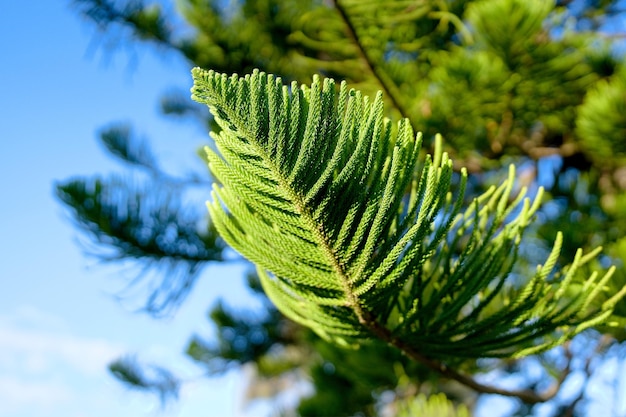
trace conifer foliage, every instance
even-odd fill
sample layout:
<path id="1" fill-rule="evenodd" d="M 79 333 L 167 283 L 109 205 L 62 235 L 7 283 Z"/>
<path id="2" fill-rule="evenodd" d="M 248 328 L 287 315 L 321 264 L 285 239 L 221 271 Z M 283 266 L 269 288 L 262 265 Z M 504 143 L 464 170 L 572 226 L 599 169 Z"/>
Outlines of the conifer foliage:
<path id="1" fill-rule="evenodd" d="M 589 306 L 612 275 L 612 269 L 602 276 L 594 272 L 579 292 L 564 302 L 562 298 L 580 268 L 599 252 L 584 255 L 579 251 L 572 264 L 562 271 L 554 271 L 561 244 L 559 235 L 549 258 L 521 288 L 512 288 L 508 279 L 514 269 L 521 236 L 539 206 L 541 193 L 531 202 L 523 189 L 513 197 L 515 172 L 512 166 L 507 180 L 473 200 L 463 212 L 462 205 L 467 173 L 462 169 L 456 193 L 452 191 L 453 167 L 438 138 L 434 154 L 420 159 L 421 138 L 404 119 L 395 125 L 383 116 L 382 93 L 372 100 L 342 83 L 337 90 L 333 80 L 315 77 L 311 86 L 283 85 L 280 79 L 258 71 L 241 78 L 195 68 L 193 98 L 208 105 L 222 131 L 212 134 L 217 150 L 207 149 L 209 166 L 219 185 L 215 185 L 209 211 L 219 233 L 232 247 L 256 264 L 265 291 L 283 313 L 328 339 L 346 346 L 367 337 L 377 337 L 416 357 L 439 360 L 463 357 L 520 357 L 548 349 L 608 317 L 625 290 L 621 290 L 596 309 Z"/>
<path id="2" fill-rule="evenodd" d="M 105 260 L 138 267 L 139 274 L 129 281 L 129 289 L 147 292 L 144 309 L 154 315 L 166 314 L 182 303 L 198 279 L 214 280 L 217 270 L 205 266 L 241 262 L 229 252 L 224 240 L 255 264 L 259 272 L 247 281 L 264 308 L 245 312 L 218 303 L 209 316 L 218 337 L 193 336 L 186 353 L 212 376 L 246 364 L 257 371 L 247 401 L 266 393 L 279 402 L 275 381 L 297 376 L 310 382 L 315 393 L 278 413 L 303 415 L 447 415 L 455 412 L 438 392 L 479 416 L 483 394 L 513 395 L 510 415 L 587 415 L 591 406 L 611 407 L 589 389 L 606 364 L 625 363 L 626 305 L 622 297 L 626 283 L 626 185 L 625 154 L 626 79 L 623 0 L 251 0 L 226 2 L 221 0 L 70 0 L 75 10 L 106 38 L 106 45 L 140 46 L 183 59 L 193 70 L 195 98 L 209 106 L 215 117 L 188 98 L 186 81 L 181 91 L 163 96 L 162 112 L 215 130 L 206 153 L 214 178 L 207 178 L 205 169 L 195 174 L 165 171 L 156 153 L 127 124 L 114 123 L 100 133 L 103 147 L 123 165 L 124 175 L 76 177 L 57 183 L 56 193 L 82 231 L 89 252 Z M 127 356 L 110 367 L 124 384 L 161 394 L 185 381 L 151 366 L 144 371 Z M 472 376 L 486 373 L 500 381 L 515 379 L 518 392 L 479 384 Z M 569 380 L 583 376 L 578 396 L 557 395 Z M 209 219 L 195 192 L 208 193 L 215 178 Z M 603 385 L 602 392 L 617 390 L 622 381 Z M 540 410 L 532 405 L 549 400 Z M 346 81 L 335 86 L 330 78 Z M 461 390 L 455 380 L 471 388 Z M 260 285 L 275 303 L 269 303 Z"/>

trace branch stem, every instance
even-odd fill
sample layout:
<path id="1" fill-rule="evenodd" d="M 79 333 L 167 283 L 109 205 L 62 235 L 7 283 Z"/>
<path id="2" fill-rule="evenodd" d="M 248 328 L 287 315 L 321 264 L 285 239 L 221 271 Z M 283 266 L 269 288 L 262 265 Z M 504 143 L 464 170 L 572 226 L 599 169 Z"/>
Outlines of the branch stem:
<path id="1" fill-rule="evenodd" d="M 425 356 L 413 347 L 392 335 L 388 328 L 383 326 L 371 315 L 364 314 L 360 317 L 361 323 L 369 329 L 375 336 L 402 351 L 406 356 L 443 376 L 451 379 L 474 390 L 479 393 L 486 394 L 494 394 L 509 397 L 517 398 L 527 404 L 535 404 L 547 401 L 554 397 L 559 392 L 558 388 L 565 378 L 563 377 L 556 382 L 556 386 L 551 387 L 543 393 L 539 393 L 530 389 L 518 390 L 508 390 L 480 383 L 474 379 L 453 369 L 448 367 L 443 363 Z"/>
<path id="2" fill-rule="evenodd" d="M 418 131 L 411 118 L 408 110 L 402 103 L 399 97 L 401 95 L 393 81 L 389 79 L 382 69 L 379 67 L 368 53 L 358 36 L 357 32 L 344 7 L 339 0 L 331 0 L 330 3 L 334 6 L 345 25 L 346 31 L 349 38 L 357 48 L 359 56 L 367 68 L 378 82 L 385 96 L 390 100 L 392 105 L 396 108 L 403 118 L 408 119 L 414 132 Z"/>

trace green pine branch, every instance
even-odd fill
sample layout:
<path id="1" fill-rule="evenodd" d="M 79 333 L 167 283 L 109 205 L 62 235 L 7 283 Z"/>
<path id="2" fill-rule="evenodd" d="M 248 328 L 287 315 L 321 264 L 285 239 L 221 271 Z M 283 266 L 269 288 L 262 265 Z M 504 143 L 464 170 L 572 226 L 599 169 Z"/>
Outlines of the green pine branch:
<path id="1" fill-rule="evenodd" d="M 198 229 L 198 216 L 180 205 L 182 194 L 178 189 L 156 181 L 138 185 L 115 177 L 105 180 L 97 178 L 83 179 L 71 179 L 56 185 L 57 196 L 71 211 L 72 216 L 78 227 L 84 231 L 93 247 L 88 245 L 89 251 L 105 261 L 133 260 L 142 262 L 145 266 L 140 275 L 129 283 L 129 288 L 148 280 L 148 267 L 160 267 L 166 271 L 160 279 L 150 283 L 149 294 L 144 307 L 146 311 L 158 315 L 179 304 L 192 288 L 200 272 L 207 263 L 223 260 L 222 253 L 224 246 L 212 224 L 205 232 Z"/>
<path id="2" fill-rule="evenodd" d="M 155 393 L 160 397 L 161 405 L 165 405 L 169 400 L 178 398 L 180 389 L 181 381 L 177 378 L 169 371 L 161 366 L 149 364 L 142 364 L 135 358 L 130 356 L 120 358 L 109 364 L 108 368 L 113 376 L 128 387 L 140 391 Z"/>
<path id="3" fill-rule="evenodd" d="M 560 233 L 549 257 L 527 282 L 516 288 L 510 281 L 522 236 L 539 206 L 541 193 L 532 202 L 522 190 L 513 196 L 515 171 L 512 166 L 507 180 L 478 197 L 463 211 L 461 207 L 467 175 L 464 169 L 457 180 L 451 162 L 437 138 L 434 155 L 420 158 L 421 135 L 415 135 L 406 119 L 394 125 L 384 117 L 382 93 L 372 100 L 342 83 L 338 90 L 332 80 L 315 77 L 312 86 L 283 85 L 280 79 L 258 71 L 241 78 L 198 69 L 193 69 L 193 99 L 208 105 L 222 131 L 212 134 L 218 151 L 207 148 L 209 167 L 220 185 L 215 185 L 209 211 L 217 230 L 227 243 L 257 265 L 263 287 L 272 301 L 287 316 L 339 345 L 356 346 L 366 338 L 376 337 L 402 350 L 409 357 L 478 391 L 518 397 L 531 404 L 549 399 L 533 391 L 510 391 L 483 385 L 445 365 L 454 359 L 487 357 L 516 358 L 544 351 L 607 319 L 626 290 L 622 289 L 598 309 L 592 303 L 613 273 L 613 267 L 601 277 L 595 272 L 579 292 L 564 297 L 579 268 L 593 258 L 600 249 L 584 256 L 580 250 L 571 265 L 563 270 L 554 270 L 562 242 Z"/>

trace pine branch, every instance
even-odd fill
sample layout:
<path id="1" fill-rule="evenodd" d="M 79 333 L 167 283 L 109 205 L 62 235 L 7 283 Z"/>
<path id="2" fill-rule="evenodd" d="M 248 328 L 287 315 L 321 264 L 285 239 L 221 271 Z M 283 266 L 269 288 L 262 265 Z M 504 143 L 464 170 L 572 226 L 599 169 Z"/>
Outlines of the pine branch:
<path id="1" fill-rule="evenodd" d="M 87 235 L 90 241 L 96 248 L 92 252 L 105 261 L 138 260 L 148 267 L 160 267 L 165 269 L 162 277 L 151 285 L 145 309 L 153 314 L 160 314 L 168 308 L 179 304 L 192 287 L 199 273 L 207 262 L 222 260 L 223 243 L 219 240 L 215 230 L 211 225 L 204 233 L 198 230 L 198 217 L 180 206 L 182 193 L 161 183 L 142 187 L 114 178 L 107 181 L 99 179 L 74 179 L 56 185 L 57 197 L 70 209 L 76 223 Z M 136 284 L 147 273 L 145 268 L 129 286 Z"/>
<path id="2" fill-rule="evenodd" d="M 563 238 L 559 233 L 552 252 L 531 278 L 517 289 L 507 282 L 517 259 L 522 235 L 540 204 L 541 192 L 532 203 L 523 190 L 513 198 L 515 171 L 512 166 L 507 180 L 478 197 L 462 212 L 461 208 L 467 175 L 463 169 L 456 195 L 452 194 L 453 164 L 437 139 L 434 154 L 420 163 L 421 135 L 415 135 L 406 119 L 394 126 L 383 115 L 382 93 L 372 100 L 342 84 L 337 92 L 333 80 L 315 77 L 312 86 L 283 86 L 280 79 L 257 71 L 243 78 L 193 69 L 193 99 L 208 105 L 222 131 L 213 135 L 218 152 L 207 148 L 209 167 L 221 185 L 215 185 L 209 211 L 218 232 L 233 248 L 255 263 L 266 294 L 286 316 L 338 344 L 352 346 L 372 337 L 383 340 L 429 368 L 478 391 L 516 397 L 531 404 L 547 400 L 555 392 L 510 391 L 484 385 L 448 367 L 445 363 L 479 357 L 516 358 L 545 351 L 606 320 L 626 289 L 619 292 L 597 309 L 592 302 L 610 279 L 614 268 L 602 276 L 594 272 L 577 293 L 569 289 L 580 266 L 589 262 L 600 250 L 585 255 L 579 250 L 572 264 L 562 271 L 555 270 Z"/>
<path id="3" fill-rule="evenodd" d="M 115 124 L 101 130 L 99 136 L 102 143 L 111 154 L 128 164 L 140 167 L 147 170 L 151 173 L 157 173 L 161 172 L 156 159 L 146 142 L 134 137 L 131 127 L 127 124 Z"/>
<path id="4" fill-rule="evenodd" d="M 118 359 L 109 364 L 108 368 L 113 376 L 128 387 L 134 389 L 141 391 L 154 393 L 158 395 L 163 406 L 171 399 L 178 399 L 181 381 L 177 378 L 169 371 L 163 367 L 155 365 L 144 365 L 139 363 L 135 357 L 127 356 Z"/>

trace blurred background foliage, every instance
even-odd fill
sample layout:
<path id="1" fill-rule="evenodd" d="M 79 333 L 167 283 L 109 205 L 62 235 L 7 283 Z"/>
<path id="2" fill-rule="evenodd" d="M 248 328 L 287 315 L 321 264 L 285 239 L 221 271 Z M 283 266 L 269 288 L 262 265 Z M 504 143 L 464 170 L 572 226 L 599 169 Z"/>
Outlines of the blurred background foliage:
<path id="1" fill-rule="evenodd" d="M 568 264 L 577 249 L 605 248 L 595 267 L 618 266 L 610 287 L 602 289 L 606 300 L 626 283 L 626 2 L 622 0 L 385 0 L 179 0 L 174 3 L 143 0 L 73 0 L 71 8 L 113 46 L 131 45 L 161 53 L 166 50 L 184 57 L 189 67 L 197 66 L 225 73 L 247 73 L 256 68 L 281 76 L 284 82 L 310 83 L 313 73 L 345 81 L 369 94 L 383 90 L 390 118 L 408 117 L 416 130 L 424 132 L 428 147 L 435 133 L 441 132 L 457 167 L 467 166 L 471 173 L 470 196 L 503 179 L 503 172 L 511 162 L 519 166 L 519 183 L 533 190 L 545 186 L 548 196 L 531 230 L 512 284 L 544 258 L 559 230 L 565 233 L 561 264 Z M 212 307 L 208 318 L 218 331 L 216 340 L 192 335 L 186 354 L 211 376 L 239 368 L 253 369 L 247 400 L 278 397 L 298 382 L 306 381 L 313 390 L 290 409 L 275 401 L 277 415 L 326 416 L 470 415 L 481 397 L 428 371 L 375 340 L 356 351 L 346 351 L 326 343 L 307 330 L 285 319 L 265 298 L 254 275 L 249 275 L 248 285 L 263 306 L 251 312 L 221 301 Z M 212 178 L 195 174 L 173 175 L 164 171 L 146 141 L 135 134 L 132 125 L 112 123 L 98 133 L 107 152 L 124 164 L 125 173 L 109 177 L 77 177 L 57 182 L 57 195 L 74 217 L 90 252 L 105 260 L 137 264 L 141 271 L 129 285 L 145 291 L 145 310 L 154 315 L 170 314 L 202 277 L 205 265 L 216 262 L 242 262 L 228 253 L 199 203 L 189 197 L 199 189 L 209 189 Z M 511 400 L 506 408 L 511 416 L 539 415 L 582 416 L 595 407 L 615 410 L 621 404 L 592 397 L 590 383 L 603 384 L 604 392 L 617 392 L 620 381 L 598 381 L 597 375 L 605 364 L 623 363 L 626 334 L 626 305 L 618 305 L 609 322 L 548 353 L 518 361 L 475 361 L 450 364 L 467 373 L 485 373 L 496 382 L 531 388 L 559 389 L 575 377 L 583 383 L 543 405 L 530 406 Z M 183 382 L 161 367 L 126 357 L 110 365 L 111 372 L 127 385 L 157 393 L 163 401 L 174 396 Z M 186 92 L 172 91 L 161 98 L 162 115 L 198 122 L 208 129 L 215 128 L 206 110 L 191 101 Z"/>

